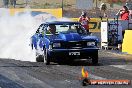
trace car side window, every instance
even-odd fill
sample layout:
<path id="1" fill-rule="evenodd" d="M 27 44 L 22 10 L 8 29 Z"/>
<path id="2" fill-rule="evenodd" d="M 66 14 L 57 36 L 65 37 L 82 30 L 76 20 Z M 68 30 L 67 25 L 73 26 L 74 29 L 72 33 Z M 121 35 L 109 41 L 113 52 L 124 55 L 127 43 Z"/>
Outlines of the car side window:
<path id="1" fill-rule="evenodd" d="M 41 24 L 37 30 L 36 33 L 42 33 L 44 28 L 43 24 Z"/>
<path id="2" fill-rule="evenodd" d="M 71 25 L 70 24 L 69 29 L 68 31 L 73 32 L 77 32 L 76 26 L 75 25 Z"/>
<path id="3" fill-rule="evenodd" d="M 39 29 L 40 33 L 44 32 L 43 31 L 43 26 L 40 26 Z"/>
<path id="4" fill-rule="evenodd" d="M 77 33 L 82 34 L 84 34 L 84 30 L 80 25 L 76 25 L 78 26 L 75 26 L 77 31 Z"/>
<path id="5" fill-rule="evenodd" d="M 43 37 L 44 35 L 44 25 L 42 23 L 37 30 L 36 33 L 37 33 L 39 37 Z"/>
<path id="6" fill-rule="evenodd" d="M 51 24 L 51 26 L 50 24 L 47 28 L 46 34 L 48 34 L 55 35 L 56 33 L 56 25 Z"/>

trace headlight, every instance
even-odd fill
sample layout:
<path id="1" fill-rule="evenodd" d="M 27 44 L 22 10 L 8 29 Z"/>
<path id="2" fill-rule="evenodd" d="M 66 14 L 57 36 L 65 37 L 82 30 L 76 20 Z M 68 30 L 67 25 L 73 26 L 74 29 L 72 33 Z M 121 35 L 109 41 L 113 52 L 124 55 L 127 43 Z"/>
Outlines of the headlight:
<path id="1" fill-rule="evenodd" d="M 61 44 L 59 43 L 53 43 L 53 47 L 61 47 Z"/>
<path id="2" fill-rule="evenodd" d="M 87 46 L 95 46 L 95 42 L 87 42 Z"/>

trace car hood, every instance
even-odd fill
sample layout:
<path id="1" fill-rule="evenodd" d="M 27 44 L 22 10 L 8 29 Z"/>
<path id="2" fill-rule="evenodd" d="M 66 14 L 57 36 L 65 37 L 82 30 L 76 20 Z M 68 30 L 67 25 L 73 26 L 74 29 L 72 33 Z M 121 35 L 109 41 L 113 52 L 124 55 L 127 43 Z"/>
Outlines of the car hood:
<path id="1" fill-rule="evenodd" d="M 91 36 L 85 35 L 82 36 L 77 33 L 59 33 L 59 35 L 55 35 L 48 37 L 50 41 L 82 41 L 80 40 L 93 41 L 94 40 L 95 41 L 99 39 L 95 36 Z"/>
<path id="2" fill-rule="evenodd" d="M 85 35 L 81 37 L 83 38 L 81 39 L 91 41 L 95 41 L 99 42 L 99 38 L 98 40 L 97 36 L 92 36 L 88 35 L 90 36 Z"/>
<path id="3" fill-rule="evenodd" d="M 77 33 L 60 33 L 59 36 L 59 38 L 63 39 L 65 41 L 78 41 L 82 40 L 81 36 Z"/>

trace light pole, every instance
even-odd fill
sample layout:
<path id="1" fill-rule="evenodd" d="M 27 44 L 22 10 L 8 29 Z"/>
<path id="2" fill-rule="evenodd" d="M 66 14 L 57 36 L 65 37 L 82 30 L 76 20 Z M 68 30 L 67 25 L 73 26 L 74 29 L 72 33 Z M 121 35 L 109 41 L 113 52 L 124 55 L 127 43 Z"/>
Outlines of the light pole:
<path id="1" fill-rule="evenodd" d="M 25 0 L 26 4 L 27 7 L 28 4 L 28 0 Z"/>
<path id="2" fill-rule="evenodd" d="M 63 16 L 63 8 L 64 10 L 63 4 L 63 0 L 62 1 L 62 18 Z"/>
<path id="3" fill-rule="evenodd" d="M 63 10 L 63 0 L 62 1 L 62 12 Z"/>
<path id="4" fill-rule="evenodd" d="M 95 11 L 96 13 L 96 17 L 98 15 L 97 12 L 97 6 L 98 2 L 97 1 L 99 0 L 96 0 L 95 4 L 96 3 Z"/>
<path id="5" fill-rule="evenodd" d="M 98 0 L 96 0 L 96 10 L 97 8 Z"/>

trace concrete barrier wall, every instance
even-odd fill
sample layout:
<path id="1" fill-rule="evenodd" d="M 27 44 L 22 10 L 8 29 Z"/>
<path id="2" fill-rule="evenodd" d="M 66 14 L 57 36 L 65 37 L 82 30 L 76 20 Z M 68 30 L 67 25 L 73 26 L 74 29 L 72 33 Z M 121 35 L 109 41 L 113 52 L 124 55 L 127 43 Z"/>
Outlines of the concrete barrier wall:
<path id="1" fill-rule="evenodd" d="M 125 30 L 125 33 L 122 46 L 122 52 L 127 52 L 128 54 L 132 54 L 132 30 Z"/>
<path id="2" fill-rule="evenodd" d="M 31 11 L 36 11 L 39 12 L 37 11 L 41 12 L 45 12 L 51 14 L 57 18 L 62 18 L 62 9 L 61 8 L 55 9 L 23 9 L 17 8 L 19 9 L 9 9 L 11 15 L 13 15 L 17 12 Z"/>

